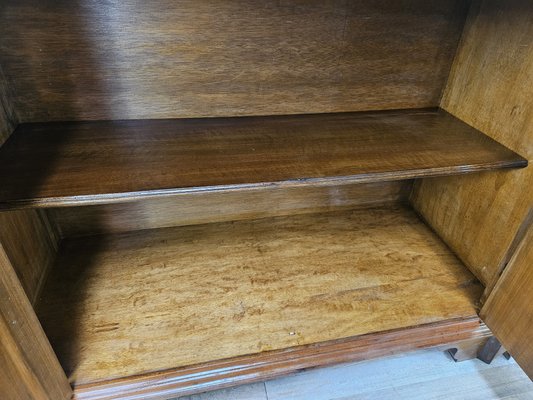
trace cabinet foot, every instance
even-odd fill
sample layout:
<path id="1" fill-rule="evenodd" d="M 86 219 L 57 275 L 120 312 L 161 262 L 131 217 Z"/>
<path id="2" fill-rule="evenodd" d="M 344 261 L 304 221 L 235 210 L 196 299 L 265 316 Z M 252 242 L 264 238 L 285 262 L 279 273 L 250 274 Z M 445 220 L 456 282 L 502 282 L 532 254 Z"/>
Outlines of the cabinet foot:
<path id="1" fill-rule="evenodd" d="M 490 364 L 496 356 L 502 349 L 501 344 L 496 337 L 492 336 L 487 341 L 481 348 L 478 353 L 477 356 L 478 359 L 488 364 Z"/>
<path id="2" fill-rule="evenodd" d="M 460 362 L 473 359 L 477 357 L 480 350 L 484 345 L 488 341 L 486 337 L 482 338 L 479 338 L 467 340 L 457 343 L 453 344 L 453 347 L 447 346 L 446 351 L 455 362 Z"/>

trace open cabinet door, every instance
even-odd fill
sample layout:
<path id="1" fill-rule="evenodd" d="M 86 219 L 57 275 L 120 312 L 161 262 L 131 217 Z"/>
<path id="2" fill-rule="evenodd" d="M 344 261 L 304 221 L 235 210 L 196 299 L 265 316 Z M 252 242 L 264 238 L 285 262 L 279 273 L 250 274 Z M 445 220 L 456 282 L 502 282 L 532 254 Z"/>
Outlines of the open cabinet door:
<path id="1" fill-rule="evenodd" d="M 481 317 L 504 346 L 529 376 L 533 380 L 533 222 L 530 217 L 526 233 L 519 246 L 487 300 L 481 311 Z"/>
<path id="2" fill-rule="evenodd" d="M 66 377 L 55 355 L 28 299 L 1 244 L 0 247 L 0 392 L 0 398 L 4 400 L 65 400 L 71 398 L 72 392 Z"/>

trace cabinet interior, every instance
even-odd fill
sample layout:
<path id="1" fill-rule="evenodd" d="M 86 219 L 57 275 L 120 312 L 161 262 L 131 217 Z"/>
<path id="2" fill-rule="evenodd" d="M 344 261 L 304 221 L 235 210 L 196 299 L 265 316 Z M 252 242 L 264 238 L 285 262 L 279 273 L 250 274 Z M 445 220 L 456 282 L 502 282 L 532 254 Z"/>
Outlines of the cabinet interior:
<path id="1" fill-rule="evenodd" d="M 0 16 L 0 56 L 4 143 L 0 148 L 0 220 L 5 228 L 0 237 L 58 358 L 80 398 L 98 398 L 98 391 L 144 375 L 153 380 L 169 371 L 209 370 L 210 363 L 301 349 L 320 349 L 324 342 L 336 347 L 339 341 L 413 329 L 435 330 L 426 346 L 444 343 L 444 332 L 467 323 L 462 339 L 474 332 L 485 282 L 426 222 L 427 211 L 417 189 L 434 177 L 500 173 L 528 165 L 526 159 L 440 107 L 456 52 L 468 32 L 467 15 L 478 13 L 479 3 L 446 0 L 391 2 L 298 1 L 276 2 L 243 1 L 227 2 L 170 1 L 126 3 L 7 1 Z M 284 364 L 257 376 L 266 377 L 297 370 Z M 168 394 L 191 393 L 190 384 L 185 391 L 173 385 Z"/>

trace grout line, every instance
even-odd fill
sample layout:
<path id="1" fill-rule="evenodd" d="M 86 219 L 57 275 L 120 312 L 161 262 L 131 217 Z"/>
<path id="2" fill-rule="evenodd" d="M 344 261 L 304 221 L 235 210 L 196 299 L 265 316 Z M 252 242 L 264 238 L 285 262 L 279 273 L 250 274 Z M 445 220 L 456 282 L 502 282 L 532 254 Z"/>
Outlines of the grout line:
<path id="1" fill-rule="evenodd" d="M 264 389 L 265 395 L 265 399 L 268 400 L 269 400 L 268 394 L 266 386 L 266 382 L 264 381 L 262 382 Z"/>

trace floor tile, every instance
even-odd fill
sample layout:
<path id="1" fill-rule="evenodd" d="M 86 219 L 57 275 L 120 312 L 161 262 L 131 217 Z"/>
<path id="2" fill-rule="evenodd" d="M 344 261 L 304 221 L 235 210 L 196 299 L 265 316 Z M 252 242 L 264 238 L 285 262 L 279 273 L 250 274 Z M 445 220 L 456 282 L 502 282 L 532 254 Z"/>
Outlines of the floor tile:
<path id="1" fill-rule="evenodd" d="M 189 396 L 181 397 L 176 400 L 267 400 L 264 383 L 257 383 L 239 386 L 231 388 L 210 392 Z"/>
<path id="2" fill-rule="evenodd" d="M 290 376 L 261 383 L 245 385 L 233 388 L 179 398 L 179 400 L 377 400 L 533 400 L 533 383 L 520 368 L 513 359 L 507 360 L 502 356 L 498 357 L 489 365 L 477 360 L 472 360 L 456 363 L 442 351 L 434 350 L 424 350 L 416 352 L 381 359 L 310 370 Z"/>
<path id="3" fill-rule="evenodd" d="M 401 356 L 307 371 L 296 375 L 266 382 L 268 400 L 306 400 L 385 399 L 432 399 L 449 398 L 465 400 L 476 399 L 476 390 L 485 393 L 484 399 L 490 398 L 499 399 L 511 395 L 529 391 L 533 392 L 533 385 L 522 370 L 511 360 L 500 357 L 488 365 L 478 360 L 472 360 L 456 363 L 441 351 L 429 351 L 417 352 Z M 505 387 L 506 381 L 514 384 Z M 457 387 L 463 386 L 462 393 Z M 458 393 L 460 397 L 452 397 Z M 493 396 L 487 398 L 487 393 Z"/>

